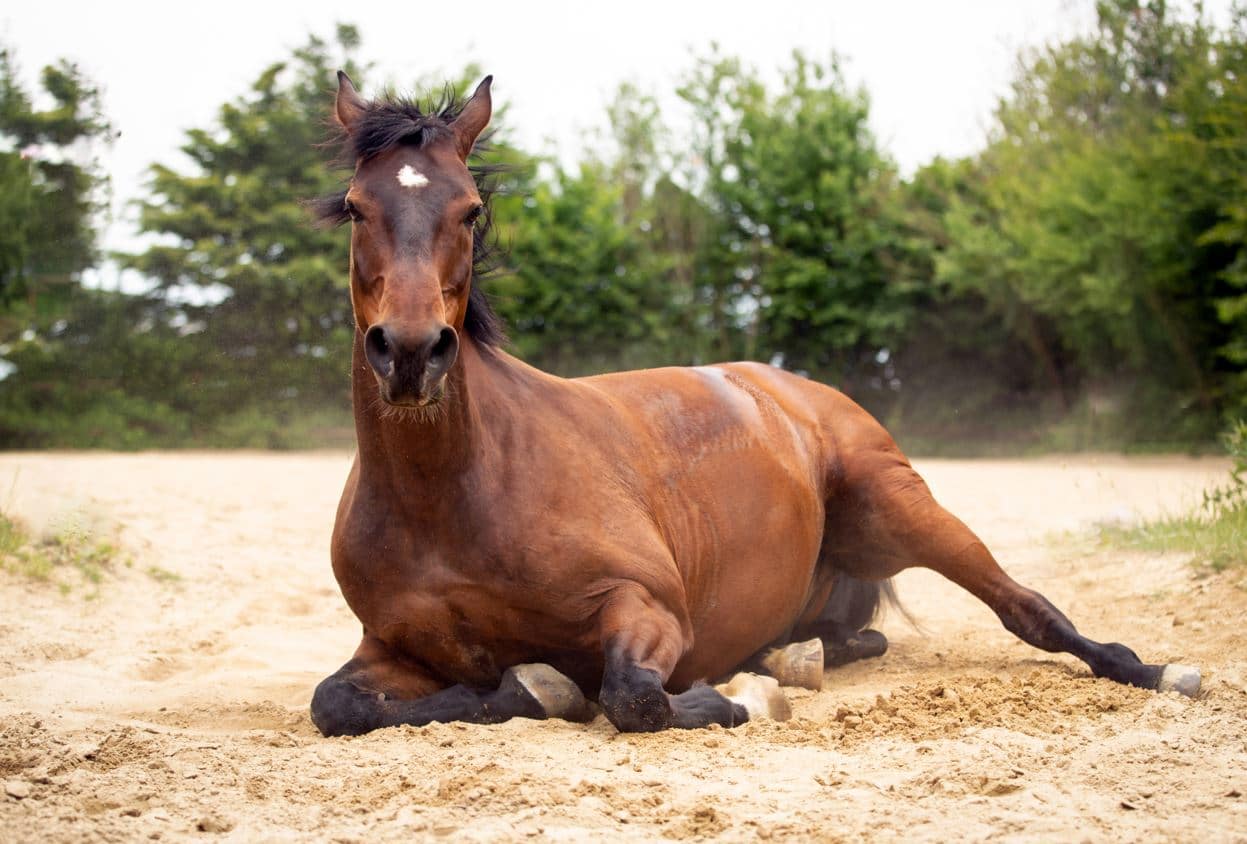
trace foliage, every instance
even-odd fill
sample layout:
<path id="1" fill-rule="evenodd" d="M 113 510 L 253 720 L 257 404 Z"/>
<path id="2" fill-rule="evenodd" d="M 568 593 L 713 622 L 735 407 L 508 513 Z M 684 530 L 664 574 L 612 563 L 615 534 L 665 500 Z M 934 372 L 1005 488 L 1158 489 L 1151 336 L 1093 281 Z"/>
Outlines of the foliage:
<path id="1" fill-rule="evenodd" d="M 717 247 L 726 254 L 715 272 L 732 301 L 729 309 L 750 338 L 742 352 L 748 357 L 782 360 L 786 366 L 829 376 L 849 386 L 862 381 L 887 359 L 880 353 L 899 344 L 910 321 L 918 282 L 906 274 L 904 231 L 897 216 L 895 168 L 877 147 L 867 125 L 868 102 L 864 91 L 849 92 L 835 63 L 819 64 L 798 53 L 783 74 L 786 86 L 776 93 L 768 92 L 755 72 L 744 69 L 736 60 L 713 57 L 700 61 L 680 93 L 694 108 L 700 122 L 698 150 L 706 161 L 705 184 L 699 193 L 718 218 Z"/>
<path id="2" fill-rule="evenodd" d="M 1238 508 L 1211 520 L 1199 512 L 1161 517 L 1133 527 L 1103 526 L 1100 530 L 1101 539 L 1109 544 L 1159 553 L 1188 553 L 1196 564 L 1208 566 L 1217 571 L 1243 566 L 1247 559 L 1247 508 Z"/>
<path id="3" fill-rule="evenodd" d="M 1186 514 L 1165 516 L 1133 527 L 1105 526 L 1101 528 L 1101 537 L 1112 543 L 1154 551 L 1167 552 L 1175 551 L 1191 553 L 1197 563 L 1205 564 L 1216 570 L 1247 566 L 1247 421 L 1238 419 L 1223 438 L 1232 463 L 1229 480 L 1222 485 L 1205 492 L 1201 509 Z"/>
<path id="4" fill-rule="evenodd" d="M 575 174 L 560 170 L 549 183 L 536 184 L 515 218 L 502 224 L 508 244 L 507 272 L 490 282 L 489 288 L 512 329 L 517 354 L 552 370 L 574 375 L 603 370 L 627 356 L 628 350 L 661 330 L 659 319 L 664 310 L 662 293 L 643 272 L 643 242 L 620 217 L 622 190 L 600 166 L 586 162 Z"/>
<path id="5" fill-rule="evenodd" d="M 325 137 L 326 81 L 339 66 L 358 76 L 363 75 L 352 56 L 359 40 L 354 28 L 341 26 L 333 47 L 314 36 L 287 61 L 275 63 L 262 72 L 247 96 L 221 106 L 216 126 L 190 130 L 182 150 L 194 165 L 186 173 L 158 163 L 151 168 L 151 196 L 140 208 L 140 229 L 162 236 L 160 242 L 137 255 L 122 256 L 122 263 L 154 281 L 154 296 L 165 306 L 164 324 L 178 327 L 178 344 L 195 351 L 189 372 L 195 392 L 178 398 L 198 421 L 259 404 L 275 415 L 292 415 L 323 402 L 343 404 L 352 324 L 345 280 L 346 244 L 342 236 L 311 226 L 302 201 L 333 189 L 341 175 L 326 167 L 319 146 Z"/>
<path id="6" fill-rule="evenodd" d="M 987 440 L 1005 440 L 1014 451 L 1025 433 L 1035 430 L 1051 411 L 1048 386 L 1022 332 L 1000 319 L 977 290 L 957 288 L 937 278 L 936 267 L 953 244 L 947 223 L 949 211 L 957 204 L 977 201 L 984 188 L 984 174 L 976 162 L 967 159 L 952 161 L 936 158 L 901 185 L 894 201 L 900 242 L 898 275 L 914 280 L 908 300 L 910 314 L 902 338 L 895 343 L 880 375 L 894 384 L 888 403 L 875 402 L 875 409 L 895 431 L 904 431 L 909 442 L 919 442 L 926 451 L 944 451 L 950 443 L 955 454 L 965 447 L 956 444 L 974 440 L 977 452 Z"/>
<path id="7" fill-rule="evenodd" d="M 1164 2 L 1100 2 L 1099 31 L 1040 52 L 1030 61 L 999 108 L 996 137 L 978 160 L 984 177 L 981 193 L 955 201 L 945 219 L 950 245 L 937 259 L 937 278 L 954 290 L 977 293 L 1031 349 L 1053 387 L 1064 396 L 1107 389 L 1122 399 L 1119 421 L 1136 426 L 1135 437 L 1146 439 L 1179 432 L 1179 438 L 1197 438 L 1217 424 L 1216 411 L 1240 401 L 1235 320 L 1241 318 L 1230 289 L 1244 258 L 1244 230 L 1233 223 L 1241 209 L 1243 160 L 1244 35 L 1241 26 L 1220 37 L 1202 20 L 1182 21 L 1169 13 Z"/>
<path id="8" fill-rule="evenodd" d="M 9 48 L 0 47 L 0 343 L 8 342 L 24 331 L 41 329 L 54 320 L 82 271 L 97 261 L 94 218 L 101 209 L 101 194 L 107 182 L 91 156 L 99 144 L 109 141 L 110 129 L 102 114 L 98 89 L 72 64 L 64 60 L 41 70 L 39 99 L 50 101 L 47 108 L 38 107 L 33 94 L 22 87 L 14 54 Z"/>
<path id="9" fill-rule="evenodd" d="M 1156 1 L 1103 0 L 1095 31 L 1025 55 L 984 150 L 968 159 L 932 161 L 904 180 L 870 131 L 868 95 L 847 85 L 836 63 L 795 54 L 776 83 L 716 49 L 694 61 L 678 90 L 692 120 L 676 124 L 649 92 L 624 84 L 607 107 L 609 129 L 574 166 L 540 158 L 495 133 L 488 159 L 509 165 L 497 178 L 494 216 L 507 256 L 482 284 L 510 325 L 514 352 L 540 367 L 569 376 L 616 368 L 751 358 L 774 362 L 841 386 L 910 443 L 1007 442 L 1029 448 L 1160 447 L 1202 442 L 1247 408 L 1247 13 L 1240 7 L 1224 31 Z M 16 371 L 0 380 L 0 445 L 187 445 L 286 447 L 349 439 L 347 361 L 353 329 L 346 287 L 346 236 L 310 227 L 302 202 L 332 189 L 346 174 L 328 165 L 322 146 L 335 68 L 343 66 L 371 92 L 357 32 L 343 25 L 331 42 L 315 38 L 265 70 L 245 94 L 224 104 L 213 124 L 187 132 L 184 165 L 155 164 L 139 217 L 152 245 L 119 261 L 152 284 L 142 297 L 86 290 L 73 282 L 93 259 L 90 220 L 98 179 L 88 164 L 55 195 L 58 247 L 28 236 L 59 158 L 28 160 L 0 152 L 0 279 L 13 296 L 0 310 L 0 351 Z M 45 86 L 60 106 L 38 112 L 15 86 L 7 53 L 0 67 L 2 133 L 74 145 L 98 141 L 105 131 L 94 88 L 67 64 L 45 73 Z M 480 77 L 470 66 L 451 85 L 461 93 Z M 403 91 L 436 89 L 419 79 Z"/>
<path id="10" fill-rule="evenodd" d="M 1232 462 L 1229 482 L 1204 493 L 1203 508 L 1208 518 L 1215 519 L 1225 517 L 1239 510 L 1247 511 L 1247 421 L 1239 419 L 1224 436 L 1224 442 Z"/>

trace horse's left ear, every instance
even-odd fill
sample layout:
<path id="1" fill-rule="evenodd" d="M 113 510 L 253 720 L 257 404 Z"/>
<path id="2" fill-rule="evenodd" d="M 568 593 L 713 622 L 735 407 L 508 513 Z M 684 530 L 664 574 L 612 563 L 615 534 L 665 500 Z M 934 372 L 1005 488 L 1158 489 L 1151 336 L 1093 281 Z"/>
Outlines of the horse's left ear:
<path id="1" fill-rule="evenodd" d="M 489 122 L 492 111 L 491 91 L 492 75 L 484 78 L 451 125 L 455 135 L 459 157 L 465 161 L 470 153 L 476 140 Z"/>

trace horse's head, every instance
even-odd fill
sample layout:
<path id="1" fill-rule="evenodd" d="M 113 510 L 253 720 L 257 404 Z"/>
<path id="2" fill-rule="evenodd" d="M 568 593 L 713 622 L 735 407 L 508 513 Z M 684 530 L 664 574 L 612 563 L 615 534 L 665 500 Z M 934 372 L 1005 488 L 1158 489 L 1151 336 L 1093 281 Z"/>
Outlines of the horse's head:
<path id="1" fill-rule="evenodd" d="M 457 358 L 461 332 L 478 297 L 472 293 L 474 230 L 484 205 L 466 161 L 491 115 L 490 77 L 485 78 L 464 106 L 426 115 L 410 102 L 364 101 L 344 73 L 340 73 L 334 116 L 345 132 L 356 167 L 337 214 L 348 216 L 351 226 L 350 287 L 355 320 L 363 338 L 366 359 L 377 380 L 382 399 L 393 405 L 423 406 L 441 399 L 448 375 Z"/>

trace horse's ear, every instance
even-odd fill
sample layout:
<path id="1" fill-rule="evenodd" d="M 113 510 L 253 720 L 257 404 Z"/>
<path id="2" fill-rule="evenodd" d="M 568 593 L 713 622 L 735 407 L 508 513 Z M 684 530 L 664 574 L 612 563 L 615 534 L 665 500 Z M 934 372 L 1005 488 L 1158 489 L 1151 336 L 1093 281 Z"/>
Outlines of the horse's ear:
<path id="1" fill-rule="evenodd" d="M 492 81 L 492 74 L 484 78 L 451 125 L 455 134 L 457 147 L 460 158 L 466 161 L 478 137 L 489 122 L 492 111 L 492 105 L 490 89 Z"/>
<path id="2" fill-rule="evenodd" d="M 335 115 L 338 122 L 349 134 L 366 110 L 367 104 L 357 92 L 348 75 L 344 71 L 338 70 L 337 75 L 339 85 L 336 97 Z"/>

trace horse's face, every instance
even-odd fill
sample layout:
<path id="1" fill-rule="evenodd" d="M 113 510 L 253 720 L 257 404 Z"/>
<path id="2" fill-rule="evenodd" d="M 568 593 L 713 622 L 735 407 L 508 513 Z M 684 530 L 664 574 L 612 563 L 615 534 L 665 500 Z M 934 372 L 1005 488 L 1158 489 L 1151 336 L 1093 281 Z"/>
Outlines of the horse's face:
<path id="1" fill-rule="evenodd" d="M 489 78 L 485 80 L 454 121 L 440 131 L 428 132 L 420 145 L 400 143 L 358 163 L 344 201 L 352 222 L 350 280 L 355 320 L 364 337 L 365 356 L 378 382 L 381 398 L 393 405 L 424 406 L 441 400 L 448 375 L 456 359 L 468 303 L 472 273 L 473 228 L 483 205 L 465 159 L 490 116 Z M 338 119 L 348 133 L 364 130 L 360 122 L 367 108 L 345 76 L 341 76 L 336 110 Z"/>

